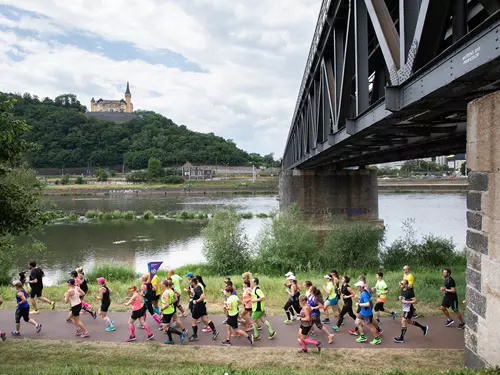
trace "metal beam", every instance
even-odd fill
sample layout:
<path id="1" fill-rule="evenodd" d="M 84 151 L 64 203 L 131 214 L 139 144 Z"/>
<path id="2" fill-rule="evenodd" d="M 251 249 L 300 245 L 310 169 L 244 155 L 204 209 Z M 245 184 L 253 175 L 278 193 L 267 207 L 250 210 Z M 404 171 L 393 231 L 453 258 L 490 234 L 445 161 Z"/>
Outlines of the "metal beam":
<path id="1" fill-rule="evenodd" d="M 453 5 L 453 21 L 452 25 L 453 35 L 453 43 L 454 43 L 467 34 L 467 26 L 468 20 L 467 16 L 468 12 L 468 7 L 467 0 L 454 0 Z"/>
<path id="2" fill-rule="evenodd" d="M 480 0 L 480 2 L 484 8 L 488 13 L 490 15 L 494 14 L 496 12 L 500 9 L 500 0 Z"/>
<path id="3" fill-rule="evenodd" d="M 333 72 L 335 85 L 334 106 L 333 111 L 334 115 L 333 132 L 336 132 L 338 129 L 337 115 L 340 109 L 340 101 L 342 85 L 342 75 L 344 58 L 345 48 L 345 31 L 339 27 L 335 27 L 333 30 L 334 54 L 334 61 Z"/>
<path id="4" fill-rule="evenodd" d="M 356 116 L 358 115 L 367 109 L 369 105 L 369 85 L 368 78 L 369 74 L 368 69 L 368 16 L 366 6 L 364 0 L 354 0 L 355 2 L 354 6 L 355 31 L 355 51 L 356 79 Z"/>
<path id="5" fill-rule="evenodd" d="M 400 47 L 399 36 L 391 16 L 384 0 L 364 0 L 374 29 L 385 59 L 387 67 L 391 77 L 391 82 L 394 86 L 398 83 L 397 72 L 400 68 Z"/>
<path id="6" fill-rule="evenodd" d="M 421 0 L 399 0 L 399 25 L 400 47 L 400 68 L 406 64 L 411 45 L 413 41 L 419 13 Z"/>

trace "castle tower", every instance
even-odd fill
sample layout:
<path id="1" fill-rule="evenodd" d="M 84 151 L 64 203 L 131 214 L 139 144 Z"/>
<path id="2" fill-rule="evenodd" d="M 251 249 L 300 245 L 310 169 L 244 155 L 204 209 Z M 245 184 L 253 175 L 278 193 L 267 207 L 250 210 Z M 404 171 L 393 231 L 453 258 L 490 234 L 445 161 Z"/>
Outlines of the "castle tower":
<path id="1" fill-rule="evenodd" d="M 127 82 L 127 87 L 125 92 L 125 96 L 126 106 L 125 112 L 130 113 L 134 112 L 133 111 L 133 105 L 131 101 L 131 93 L 129 87 L 129 82 Z"/>
<path id="2" fill-rule="evenodd" d="M 91 108 L 90 112 L 94 112 L 96 111 L 95 106 L 95 101 L 94 97 L 92 97 L 91 102 Z"/>

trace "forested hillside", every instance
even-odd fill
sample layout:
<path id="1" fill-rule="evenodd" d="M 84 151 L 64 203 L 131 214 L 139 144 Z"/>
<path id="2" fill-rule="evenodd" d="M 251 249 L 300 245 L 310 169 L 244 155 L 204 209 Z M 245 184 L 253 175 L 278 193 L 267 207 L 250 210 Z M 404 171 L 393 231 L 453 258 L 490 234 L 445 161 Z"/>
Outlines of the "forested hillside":
<path id="1" fill-rule="evenodd" d="M 177 165 L 187 161 L 206 164 L 225 163 L 232 165 L 276 165 L 271 154 L 263 157 L 257 154 L 250 154 L 238 148 L 233 141 L 217 136 L 212 133 L 206 134 L 192 131 L 183 125 L 177 125 L 171 120 L 157 113 L 146 111 L 138 111 L 138 118 L 123 124 L 96 120 L 85 116 L 86 107 L 79 102 L 75 95 L 69 94 L 58 96 L 53 100 L 49 98 L 41 99 L 30 94 L 18 95 L 0 93 L 0 103 L 14 96 L 18 101 L 13 110 L 14 115 L 25 120 L 33 129 L 26 135 L 27 140 L 38 143 L 41 147 L 29 155 L 30 166 L 37 168 L 49 168 L 97 166 L 101 167 L 125 164 L 126 168 L 137 169 L 146 168 L 149 158 L 154 156 L 160 159 L 163 166 Z"/>

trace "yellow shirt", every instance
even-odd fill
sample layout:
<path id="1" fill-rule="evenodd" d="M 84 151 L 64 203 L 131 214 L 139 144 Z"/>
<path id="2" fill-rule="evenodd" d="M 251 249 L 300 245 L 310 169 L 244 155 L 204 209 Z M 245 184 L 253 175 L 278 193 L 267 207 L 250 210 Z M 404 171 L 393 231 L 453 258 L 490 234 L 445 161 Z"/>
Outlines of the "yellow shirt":
<path id="1" fill-rule="evenodd" d="M 161 294 L 160 281 L 157 275 L 155 273 L 155 275 L 151 281 L 152 286 L 155 287 L 156 287 L 156 295 L 159 296 Z"/>
<path id="2" fill-rule="evenodd" d="M 408 281 L 408 284 L 413 286 L 414 284 L 414 278 L 412 274 L 411 273 L 407 275 L 405 274 L 404 273 L 403 279 Z"/>

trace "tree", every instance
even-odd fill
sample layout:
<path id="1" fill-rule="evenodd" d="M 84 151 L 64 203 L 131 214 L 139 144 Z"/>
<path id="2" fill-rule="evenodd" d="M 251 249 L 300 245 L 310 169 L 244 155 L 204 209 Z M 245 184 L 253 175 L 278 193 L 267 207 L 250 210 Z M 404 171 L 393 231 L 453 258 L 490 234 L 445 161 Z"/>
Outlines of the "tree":
<path id="1" fill-rule="evenodd" d="M 94 174 L 99 182 L 103 182 L 108 180 L 108 174 L 106 170 L 102 169 L 97 169 Z"/>
<path id="2" fill-rule="evenodd" d="M 163 177 L 165 173 L 161 166 L 161 163 L 159 159 L 155 157 L 150 157 L 148 161 L 148 166 L 147 171 L 151 178 L 156 178 Z"/>

